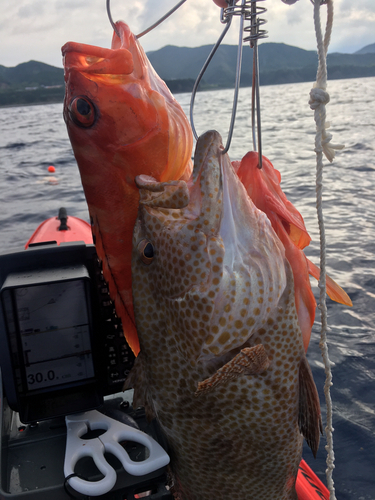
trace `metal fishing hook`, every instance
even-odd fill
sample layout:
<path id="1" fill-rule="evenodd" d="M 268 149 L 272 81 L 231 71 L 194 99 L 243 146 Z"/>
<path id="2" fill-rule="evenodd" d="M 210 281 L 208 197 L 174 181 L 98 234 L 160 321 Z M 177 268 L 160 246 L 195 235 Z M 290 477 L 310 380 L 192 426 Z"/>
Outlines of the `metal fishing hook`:
<path id="1" fill-rule="evenodd" d="M 225 36 L 230 27 L 232 20 L 231 16 L 227 21 L 221 21 L 227 23 L 222 33 L 216 43 L 212 49 L 201 70 L 197 78 L 193 87 L 190 104 L 190 120 L 193 133 L 196 140 L 198 140 L 198 134 L 197 134 L 194 122 L 194 107 L 197 90 L 203 76 L 213 57 Z M 229 142 L 223 151 L 223 153 L 227 152 L 230 144 L 230 139 Z M 223 9 L 221 9 L 221 16 L 223 13 Z"/>
<path id="2" fill-rule="evenodd" d="M 262 169 L 262 148 L 261 123 L 259 77 L 258 40 L 267 37 L 267 31 L 259 28 L 266 23 L 266 21 L 257 17 L 260 14 L 265 13 L 267 9 L 256 5 L 256 0 L 252 0 L 251 6 L 250 25 L 244 30 L 250 34 L 243 41 L 250 41 L 250 46 L 253 50 L 252 92 L 251 108 L 253 149 L 257 152 L 255 133 L 255 129 L 257 130 L 258 158 L 258 168 Z M 255 118 L 255 108 L 256 110 L 256 121 Z"/>
<path id="3" fill-rule="evenodd" d="M 190 119 L 193 132 L 196 139 L 198 138 L 194 123 L 193 112 L 196 92 L 200 82 L 208 66 L 229 28 L 234 15 L 240 16 L 240 24 L 235 83 L 231 120 L 229 128 L 227 143 L 222 153 L 226 153 L 229 149 L 233 134 L 235 120 L 237 108 L 241 68 L 243 41 L 250 42 L 250 47 L 253 48 L 253 69 L 252 92 L 252 127 L 253 147 L 256 152 L 258 144 L 259 158 L 259 168 L 262 168 L 261 122 L 260 115 L 259 74 L 259 70 L 257 44 L 258 39 L 267 38 L 267 32 L 259 27 L 266 23 L 266 21 L 257 17 L 259 14 L 263 14 L 267 10 L 263 7 L 257 6 L 257 2 L 262 0 L 242 0 L 241 5 L 236 5 L 236 0 L 230 0 L 228 7 L 221 10 L 221 22 L 227 25 L 213 48 L 196 80 L 192 93 L 190 108 Z M 244 21 L 250 21 L 250 25 L 244 28 Z M 258 139 L 256 142 L 255 121 L 257 126 L 257 133 Z M 243 39 L 243 33 L 247 34 Z"/>
<path id="4" fill-rule="evenodd" d="M 179 8 L 182 4 L 186 2 L 186 0 L 182 0 L 179 2 L 163 16 L 161 18 L 148 28 L 136 36 L 137 39 L 143 36 L 148 33 L 152 30 L 159 25 Z M 120 37 L 119 33 L 113 20 L 110 9 L 110 0 L 106 0 L 106 5 L 108 17 L 111 24 L 114 30 L 118 37 Z"/>
<path id="5" fill-rule="evenodd" d="M 106 8 L 108 17 L 113 29 L 118 37 L 120 38 L 120 35 L 117 29 L 116 25 L 113 20 L 111 13 L 110 6 L 110 0 L 106 0 Z"/>

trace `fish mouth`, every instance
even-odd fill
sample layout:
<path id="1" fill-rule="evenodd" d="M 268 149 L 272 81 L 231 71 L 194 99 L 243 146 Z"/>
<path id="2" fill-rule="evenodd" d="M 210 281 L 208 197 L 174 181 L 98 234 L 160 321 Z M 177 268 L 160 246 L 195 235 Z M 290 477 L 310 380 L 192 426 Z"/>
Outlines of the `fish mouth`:
<path id="1" fill-rule="evenodd" d="M 120 38 L 115 32 L 112 40 L 112 45 L 111 49 L 73 42 L 68 42 L 61 48 L 64 61 L 64 67 L 69 70 L 76 70 L 82 73 L 92 75 L 130 75 L 141 67 L 139 59 L 139 46 L 135 37 L 131 32 L 129 27 L 124 22 L 118 22 L 116 25 Z M 138 78 L 142 75 L 135 75 Z"/>
<path id="2" fill-rule="evenodd" d="M 134 66 L 132 54 L 126 49 L 119 49 L 115 51 L 108 49 L 72 42 L 69 42 L 63 46 L 62 51 L 64 59 L 64 65 L 70 69 L 75 69 L 83 73 L 97 74 L 100 75 L 106 74 L 113 75 L 128 75 L 132 73 Z"/>

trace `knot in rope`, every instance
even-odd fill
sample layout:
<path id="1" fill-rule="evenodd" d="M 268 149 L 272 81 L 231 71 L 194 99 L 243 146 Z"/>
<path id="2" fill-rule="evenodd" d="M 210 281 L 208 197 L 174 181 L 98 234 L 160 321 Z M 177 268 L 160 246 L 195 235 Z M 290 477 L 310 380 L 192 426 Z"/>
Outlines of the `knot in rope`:
<path id="1" fill-rule="evenodd" d="M 316 110 L 319 106 L 328 104 L 330 100 L 330 97 L 328 93 L 324 89 L 318 88 L 313 88 L 310 92 L 310 98 L 309 103 L 310 107 L 312 110 Z"/>
<path id="2" fill-rule="evenodd" d="M 329 122 L 325 122 L 322 126 L 321 133 L 320 147 L 317 145 L 314 150 L 318 153 L 319 152 L 323 152 L 326 157 L 328 161 L 332 163 L 335 157 L 335 152 L 338 150 L 342 150 L 345 146 L 342 144 L 331 144 L 332 134 L 327 132 L 327 130 L 330 126 Z M 325 115 L 325 109 L 324 112 Z"/>
<path id="3" fill-rule="evenodd" d="M 336 150 L 340 150 L 344 148 L 344 145 L 340 144 L 331 144 L 332 135 L 326 131 L 331 125 L 326 120 L 326 111 L 325 106 L 330 102 L 330 97 L 327 91 L 316 86 L 310 91 L 310 98 L 309 103 L 310 107 L 315 113 L 315 118 L 319 139 L 316 143 L 315 152 L 322 152 L 330 163 L 334 160 Z"/>

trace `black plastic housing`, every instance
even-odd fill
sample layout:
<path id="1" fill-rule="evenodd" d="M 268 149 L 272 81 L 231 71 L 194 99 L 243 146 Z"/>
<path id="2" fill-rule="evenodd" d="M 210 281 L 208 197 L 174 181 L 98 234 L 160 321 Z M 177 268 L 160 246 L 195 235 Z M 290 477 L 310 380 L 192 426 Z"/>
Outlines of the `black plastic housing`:
<path id="1" fill-rule="evenodd" d="M 10 408 L 20 413 L 21 422 L 28 423 L 43 420 L 100 407 L 104 396 L 119 392 L 134 362 L 134 356 L 125 340 L 120 321 L 116 316 L 113 305 L 109 297 L 107 285 L 103 278 L 94 245 L 87 245 L 81 242 L 59 244 L 53 243 L 30 247 L 26 250 L 17 251 L 0 256 L 0 364 L 3 375 L 4 390 Z M 92 361 L 93 367 L 86 378 L 72 381 L 54 381 L 52 385 L 42 387 L 36 390 L 27 382 L 27 357 L 21 341 L 20 324 L 20 312 L 15 305 L 15 295 L 18 290 L 24 290 L 28 287 L 43 290 L 54 284 L 67 288 L 65 283 L 76 284 L 83 294 L 82 301 L 82 317 L 87 318 L 84 332 L 86 345 L 84 354 L 89 357 L 88 366 Z M 58 356 L 57 352 L 51 354 L 51 374 L 54 369 L 54 359 Z M 60 314 L 68 314 L 64 309 Z M 51 349 L 55 348 L 52 342 Z"/>

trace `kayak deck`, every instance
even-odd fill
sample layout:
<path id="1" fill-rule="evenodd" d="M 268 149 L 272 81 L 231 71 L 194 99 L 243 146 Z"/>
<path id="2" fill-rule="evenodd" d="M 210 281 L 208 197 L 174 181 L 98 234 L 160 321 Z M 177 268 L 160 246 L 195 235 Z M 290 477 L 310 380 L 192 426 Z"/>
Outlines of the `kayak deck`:
<path id="1" fill-rule="evenodd" d="M 90 224 L 83 220 L 73 216 L 68 216 L 64 208 L 60 208 L 58 216 L 49 218 L 40 224 L 26 243 L 25 248 L 28 248 L 30 245 L 51 242 L 55 242 L 59 245 L 66 242 L 83 241 L 87 244 L 92 244 L 93 242 L 91 228 Z"/>

